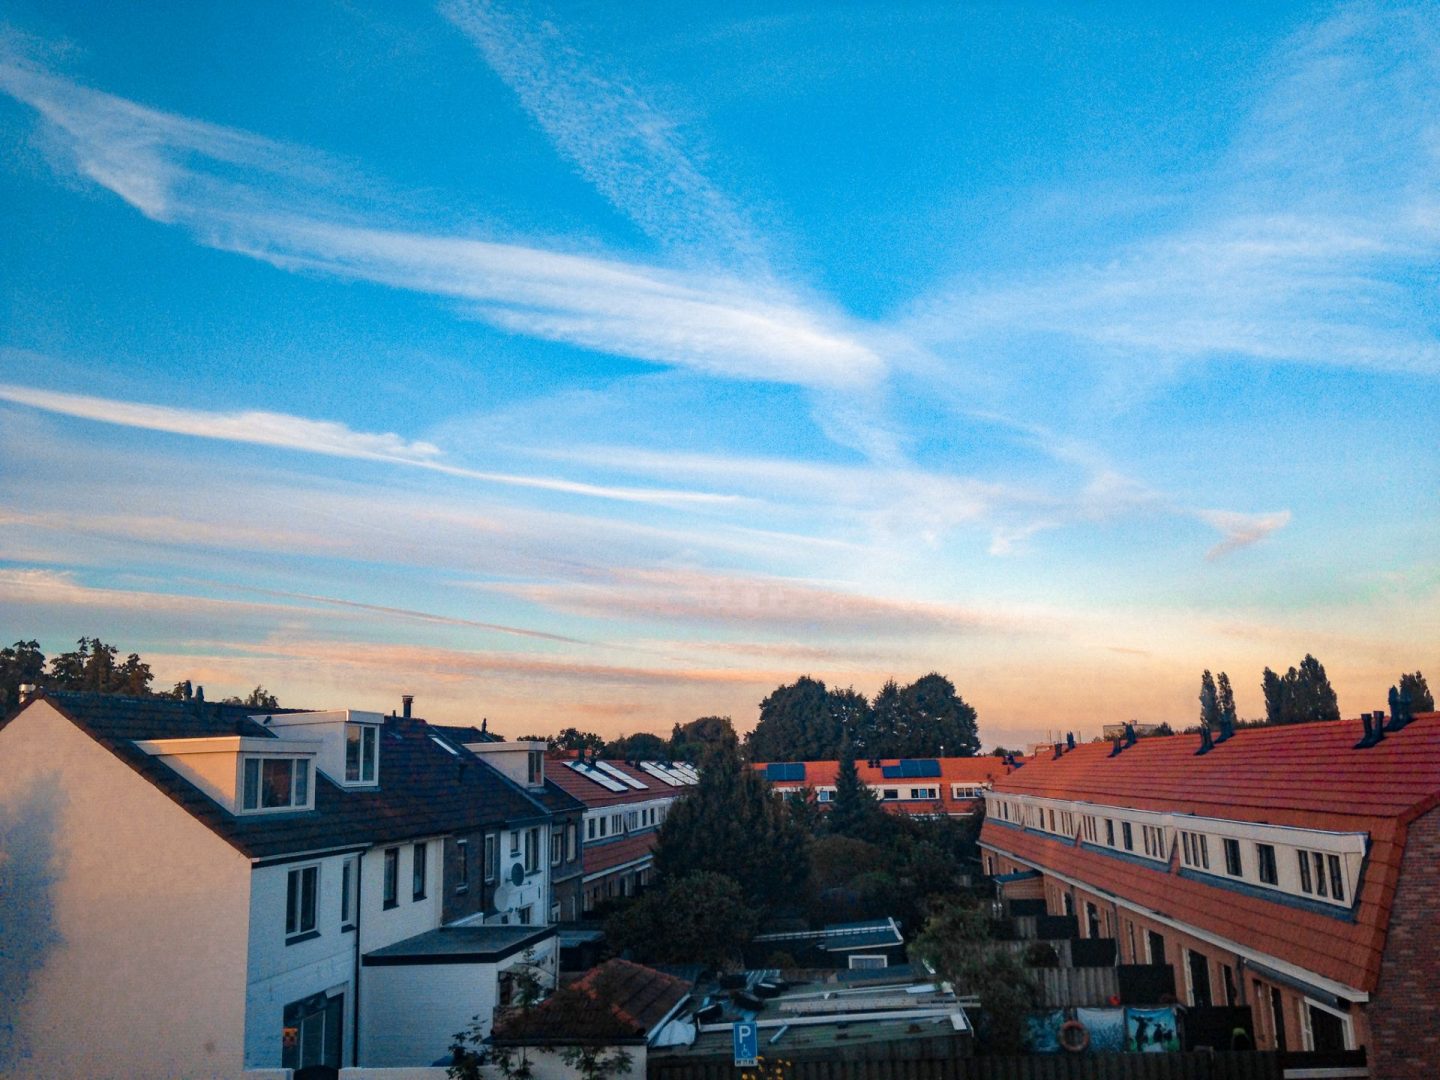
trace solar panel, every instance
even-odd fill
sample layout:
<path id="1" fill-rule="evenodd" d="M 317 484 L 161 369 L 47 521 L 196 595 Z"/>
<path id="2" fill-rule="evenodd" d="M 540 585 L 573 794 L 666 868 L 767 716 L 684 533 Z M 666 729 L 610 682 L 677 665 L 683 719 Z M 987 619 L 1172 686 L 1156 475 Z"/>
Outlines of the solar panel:
<path id="1" fill-rule="evenodd" d="M 666 769 L 653 762 L 641 762 L 640 766 L 642 770 L 658 778 L 668 785 L 674 787 L 685 786 L 690 782 L 680 776 Z"/>
<path id="2" fill-rule="evenodd" d="M 627 786 L 604 774 L 594 769 L 587 764 L 582 764 L 576 761 L 566 761 L 567 766 L 577 773 L 607 789 L 614 792 L 623 792 L 627 790 Z"/>
<path id="3" fill-rule="evenodd" d="M 687 763 L 675 763 L 670 766 L 671 771 L 687 779 L 690 783 L 695 784 L 699 782 L 699 776 L 698 772 L 694 767 Z"/>
<path id="4" fill-rule="evenodd" d="M 802 761 L 798 763 L 771 763 L 766 765 L 766 773 L 767 779 L 773 782 L 783 782 L 804 781 L 806 777 L 805 765 Z"/>
<path id="5" fill-rule="evenodd" d="M 882 771 L 885 778 L 893 779 L 908 778 L 921 778 L 938 777 L 942 775 L 938 759 L 906 759 L 901 761 L 895 766 L 885 766 Z"/>
<path id="6" fill-rule="evenodd" d="M 632 788 L 644 790 L 650 786 L 607 762 L 597 761 L 594 766 Z"/>

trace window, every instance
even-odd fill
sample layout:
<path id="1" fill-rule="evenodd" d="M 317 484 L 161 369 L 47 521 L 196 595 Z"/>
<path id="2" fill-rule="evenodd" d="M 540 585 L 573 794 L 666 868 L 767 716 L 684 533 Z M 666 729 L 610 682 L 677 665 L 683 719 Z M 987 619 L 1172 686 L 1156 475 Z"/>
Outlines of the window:
<path id="1" fill-rule="evenodd" d="M 1132 827 L 1130 822 L 1122 822 L 1122 839 L 1125 850 L 1130 851 L 1134 850 Z"/>
<path id="2" fill-rule="evenodd" d="M 610 816 L 610 830 L 613 835 L 623 835 L 625 825 L 623 813 L 615 813 Z"/>
<path id="3" fill-rule="evenodd" d="M 1082 824 L 1083 838 L 1090 843 L 1095 843 L 1098 835 L 1097 830 L 1096 820 L 1093 816 L 1085 815 L 1082 818 Z"/>
<path id="4" fill-rule="evenodd" d="M 1310 853 L 1305 851 L 1298 851 L 1298 865 L 1300 876 L 1300 882 L 1302 891 L 1308 894 L 1313 892 L 1312 880 L 1310 866 Z"/>
<path id="5" fill-rule="evenodd" d="M 355 895 L 358 863 L 356 859 L 350 858 L 342 862 L 341 875 L 341 930 L 355 930 Z"/>
<path id="6" fill-rule="evenodd" d="M 1238 877 L 1243 876 L 1243 869 L 1240 844 L 1238 840 L 1226 837 L 1223 841 L 1227 874 Z"/>
<path id="7" fill-rule="evenodd" d="M 833 801 L 834 796 L 834 792 L 828 789 L 817 790 L 817 803 L 829 803 Z"/>
<path id="8" fill-rule="evenodd" d="M 486 834 L 484 843 L 483 879 L 485 883 L 493 883 L 498 877 L 498 837 L 494 834 Z"/>
<path id="9" fill-rule="evenodd" d="M 518 856 L 520 852 L 520 830 L 514 830 L 510 832 L 510 856 Z"/>
<path id="10" fill-rule="evenodd" d="M 319 867 L 313 865 L 289 871 L 287 883 L 286 928 L 287 943 L 299 940 L 304 936 L 316 936 L 316 905 Z"/>
<path id="11" fill-rule="evenodd" d="M 530 925 L 532 921 L 532 906 L 527 905 L 518 909 L 516 914 L 517 922 L 521 925 Z"/>
<path id="12" fill-rule="evenodd" d="M 527 778 L 529 786 L 537 786 L 543 784 L 543 752 L 535 750 L 531 750 L 528 755 L 528 771 Z"/>
<path id="13" fill-rule="evenodd" d="M 1257 843 L 1256 848 L 1259 878 L 1264 884 L 1274 885 L 1278 883 L 1278 876 L 1275 852 L 1273 845 Z"/>
<path id="14" fill-rule="evenodd" d="M 1056 831 L 1055 813 L 1053 809 L 1048 809 L 1048 829 L 1052 832 Z"/>
<path id="15" fill-rule="evenodd" d="M 345 778 L 348 783 L 374 783 L 376 778 L 377 728 L 373 725 L 346 724 L 346 771 Z"/>
<path id="16" fill-rule="evenodd" d="M 563 836 L 558 832 L 553 832 L 551 836 L 551 866 L 559 866 L 563 860 L 564 849 L 563 842 L 564 844 Z"/>
<path id="17" fill-rule="evenodd" d="M 1166 857 L 1163 828 L 1142 824 L 1141 829 L 1145 854 L 1153 858 L 1162 859 Z"/>
<path id="18" fill-rule="evenodd" d="M 540 829 L 536 826 L 525 831 L 525 852 L 524 856 L 525 872 L 528 874 L 536 872 L 539 868 L 540 862 Z"/>
<path id="19" fill-rule="evenodd" d="M 899 796 L 898 789 L 883 789 L 882 796 L 882 800 L 898 800 Z"/>
<path id="20" fill-rule="evenodd" d="M 592 818 L 587 820 L 586 825 L 586 834 L 587 840 L 594 840 L 596 837 L 596 828 L 597 824 L 596 819 Z"/>
<path id="21" fill-rule="evenodd" d="M 423 843 L 413 845 L 412 880 L 412 901 L 424 900 L 426 894 L 427 846 Z"/>
<path id="22" fill-rule="evenodd" d="M 1115 847 L 1115 836 L 1114 823 L 1113 819 L 1106 818 L 1105 821 L 1105 843 L 1111 847 Z"/>
<path id="23" fill-rule="evenodd" d="M 1330 876 L 1332 896 L 1334 900 L 1343 902 L 1345 898 L 1345 890 L 1341 862 L 1337 855 L 1331 854 L 1326 856 Z"/>
<path id="24" fill-rule="evenodd" d="M 383 907 L 387 909 L 395 907 L 398 902 L 398 869 L 399 849 L 393 848 L 384 851 L 384 863 L 382 897 Z"/>
<path id="25" fill-rule="evenodd" d="M 1208 849 L 1208 839 L 1205 835 L 1186 831 L 1181 831 L 1184 862 L 1187 866 L 1209 870 Z"/>
<path id="26" fill-rule="evenodd" d="M 888 957 L 883 954 L 853 954 L 848 957 L 848 966 L 850 970 L 862 970 L 883 969 L 888 966 Z"/>
<path id="27" fill-rule="evenodd" d="M 242 809 L 248 811 L 307 807 L 310 802 L 310 763 L 307 759 L 247 757 L 243 761 Z"/>
<path id="28" fill-rule="evenodd" d="M 628 811 L 626 817 L 626 825 L 627 831 L 637 831 L 640 825 L 640 815 L 639 811 Z"/>
<path id="29" fill-rule="evenodd" d="M 456 843 L 456 879 L 455 892 L 464 892 L 468 890 L 469 880 L 468 839 L 458 839 Z"/>

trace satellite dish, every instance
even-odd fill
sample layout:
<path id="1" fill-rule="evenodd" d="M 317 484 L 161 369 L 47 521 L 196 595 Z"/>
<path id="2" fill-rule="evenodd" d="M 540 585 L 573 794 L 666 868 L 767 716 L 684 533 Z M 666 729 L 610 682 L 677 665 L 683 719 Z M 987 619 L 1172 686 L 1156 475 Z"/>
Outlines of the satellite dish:
<path id="1" fill-rule="evenodd" d="M 522 885 L 525 875 L 524 868 L 520 862 L 513 863 L 509 875 L 511 885 L 518 886 Z"/>
<path id="2" fill-rule="evenodd" d="M 496 914 L 504 912 L 513 906 L 513 897 L 510 887 L 502 882 L 495 890 L 492 901 Z"/>

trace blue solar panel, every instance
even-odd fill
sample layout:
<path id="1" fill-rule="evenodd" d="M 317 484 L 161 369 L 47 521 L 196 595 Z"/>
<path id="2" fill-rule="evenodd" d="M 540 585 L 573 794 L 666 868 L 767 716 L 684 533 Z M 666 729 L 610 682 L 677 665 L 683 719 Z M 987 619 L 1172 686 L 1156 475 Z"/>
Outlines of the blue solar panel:
<path id="1" fill-rule="evenodd" d="M 773 782 L 800 781 L 805 780 L 805 763 L 769 763 L 766 767 L 766 779 Z"/>
<path id="2" fill-rule="evenodd" d="M 908 759 L 900 761 L 897 766 L 885 766 L 882 770 L 884 777 L 888 779 L 941 777 L 942 773 L 937 759 Z"/>
<path id="3" fill-rule="evenodd" d="M 882 767 L 882 773 L 884 778 L 889 779 L 897 779 L 905 776 L 901 765 L 888 765 Z"/>

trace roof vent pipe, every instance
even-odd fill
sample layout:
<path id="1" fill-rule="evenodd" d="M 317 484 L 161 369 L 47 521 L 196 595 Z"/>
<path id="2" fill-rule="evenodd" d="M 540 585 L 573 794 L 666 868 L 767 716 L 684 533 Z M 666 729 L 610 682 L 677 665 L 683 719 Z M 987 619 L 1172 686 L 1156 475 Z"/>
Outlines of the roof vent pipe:
<path id="1" fill-rule="evenodd" d="M 412 717 L 412 711 L 414 699 L 414 694 L 404 694 L 402 697 L 402 714 L 404 718 L 408 719 Z"/>
<path id="2" fill-rule="evenodd" d="M 1067 732 L 1066 741 L 1068 750 L 1074 750 L 1076 746 L 1075 734 L 1072 732 Z"/>
<path id="3" fill-rule="evenodd" d="M 1197 756 L 1208 753 L 1214 746 L 1209 725 L 1202 723 L 1200 728 L 1201 742 L 1200 748 L 1195 752 Z"/>
<path id="4" fill-rule="evenodd" d="M 1112 751 L 1109 757 L 1114 757 L 1119 755 L 1123 749 L 1120 736 L 1116 736 L 1114 739 Z"/>
<path id="5" fill-rule="evenodd" d="M 1058 742 L 1053 744 L 1054 757 L 1055 761 L 1061 758 L 1063 751 L 1063 745 Z"/>

